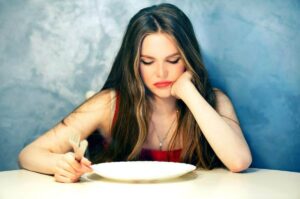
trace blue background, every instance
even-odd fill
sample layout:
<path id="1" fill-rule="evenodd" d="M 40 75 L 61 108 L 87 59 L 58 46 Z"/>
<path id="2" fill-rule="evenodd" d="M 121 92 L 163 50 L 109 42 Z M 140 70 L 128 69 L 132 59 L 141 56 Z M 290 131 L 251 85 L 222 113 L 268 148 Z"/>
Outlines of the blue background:
<path id="1" fill-rule="evenodd" d="M 154 3 L 169 2 L 178 6 L 189 16 L 194 26 L 213 85 L 222 89 L 232 100 L 245 135 L 253 154 L 253 167 L 287 170 L 300 172 L 300 44 L 300 0 L 255 0 L 251 1 L 241 0 L 227 1 L 223 0 L 151 1 L 129 1 L 101 0 L 62 1 L 58 0 L 46 1 L 29 0 L 25 1 L 0 0 L 0 142 L 0 170 L 18 169 L 17 158 L 18 154 L 23 147 L 55 124 L 84 100 L 86 91 L 100 89 L 105 81 L 119 46 L 128 21 L 138 10 Z"/>

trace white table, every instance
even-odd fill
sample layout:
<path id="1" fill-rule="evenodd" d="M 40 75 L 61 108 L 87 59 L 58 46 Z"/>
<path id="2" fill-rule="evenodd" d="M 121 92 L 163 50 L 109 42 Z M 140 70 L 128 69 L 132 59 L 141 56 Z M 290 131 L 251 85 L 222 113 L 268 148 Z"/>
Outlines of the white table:
<path id="1" fill-rule="evenodd" d="M 266 198 L 270 199 L 279 198 L 300 199 L 300 173 L 274 170 L 258 169 L 251 168 L 244 173 L 233 173 L 223 169 L 215 169 L 210 171 L 198 170 L 181 177 L 169 181 L 141 183 L 130 183 L 111 181 L 103 178 L 95 174 L 91 174 L 83 176 L 80 182 L 76 183 L 67 184 L 55 182 L 53 177 L 24 170 L 19 170 L 0 172 L 0 199 L 30 199 L 34 198 L 39 199 L 77 199 L 85 199 L 90 198 L 103 199 L 114 198 L 143 199 L 147 198 L 156 199 L 178 199 L 223 198 L 235 198 L 244 199 L 251 198 L 255 199 L 260 198 Z"/>

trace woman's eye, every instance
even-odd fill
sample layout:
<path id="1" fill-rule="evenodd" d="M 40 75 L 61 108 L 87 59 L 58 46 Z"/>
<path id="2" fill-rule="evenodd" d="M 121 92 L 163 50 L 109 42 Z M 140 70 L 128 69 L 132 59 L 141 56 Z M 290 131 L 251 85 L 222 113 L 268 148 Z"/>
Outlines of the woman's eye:
<path id="1" fill-rule="evenodd" d="M 180 58 L 175 59 L 177 60 L 169 60 L 168 62 L 172 64 L 177 64 L 180 59 Z"/>
<path id="2" fill-rule="evenodd" d="M 153 63 L 153 61 L 147 61 L 149 62 L 142 60 L 141 61 L 142 63 L 146 65 L 149 65 Z"/>

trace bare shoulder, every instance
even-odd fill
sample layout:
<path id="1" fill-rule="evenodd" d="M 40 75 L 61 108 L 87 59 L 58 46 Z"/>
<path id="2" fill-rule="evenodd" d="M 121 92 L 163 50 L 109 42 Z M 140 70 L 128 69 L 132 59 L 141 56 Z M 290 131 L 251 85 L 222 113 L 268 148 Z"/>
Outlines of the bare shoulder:
<path id="1" fill-rule="evenodd" d="M 231 103 L 230 99 L 229 98 L 223 91 L 218 88 L 213 88 L 213 91 L 216 97 L 217 106 L 218 105 L 220 105 L 226 103 Z"/>
<path id="2" fill-rule="evenodd" d="M 216 110 L 220 115 L 224 117 L 235 121 L 238 122 L 238 120 L 235 112 L 234 107 L 229 97 L 221 90 L 217 88 L 213 88 L 213 90 L 216 96 Z"/>
<path id="3" fill-rule="evenodd" d="M 90 98 L 86 101 L 84 106 L 82 107 L 87 111 L 96 111 L 96 112 L 93 117 L 94 118 L 98 118 L 98 122 L 97 129 L 101 132 L 104 137 L 108 139 L 110 136 L 110 132 L 116 104 L 116 91 L 113 89 L 107 89 L 97 93 Z"/>
<path id="4" fill-rule="evenodd" d="M 68 142 L 71 133 L 75 131 L 80 133 L 82 140 L 86 138 L 97 129 L 104 130 L 108 127 L 110 123 L 111 113 L 111 109 L 109 105 L 112 104 L 114 94 L 114 90 L 105 90 L 97 93 L 85 101 L 74 110 L 55 126 L 46 132 L 31 144 L 46 149 L 52 152 L 59 153 L 65 153 L 71 150 L 71 146 Z"/>
<path id="5" fill-rule="evenodd" d="M 95 94 L 88 99 L 81 105 L 81 109 L 83 109 L 86 111 L 98 109 L 100 108 L 101 109 L 106 108 L 112 103 L 114 103 L 115 96 L 116 94 L 115 90 L 111 89 L 107 89 L 99 92 Z"/>
<path id="6" fill-rule="evenodd" d="M 96 129 L 100 130 L 102 133 L 106 133 L 110 127 L 112 115 L 112 110 L 114 110 L 116 92 L 112 89 L 107 89 L 96 93 L 85 101 L 67 117 L 64 120 L 65 123 L 68 124 L 74 123 L 75 119 L 80 120 L 80 126 L 84 126 L 81 131 L 85 133 L 85 138 L 87 136 Z M 78 126 L 79 124 L 74 124 Z"/>

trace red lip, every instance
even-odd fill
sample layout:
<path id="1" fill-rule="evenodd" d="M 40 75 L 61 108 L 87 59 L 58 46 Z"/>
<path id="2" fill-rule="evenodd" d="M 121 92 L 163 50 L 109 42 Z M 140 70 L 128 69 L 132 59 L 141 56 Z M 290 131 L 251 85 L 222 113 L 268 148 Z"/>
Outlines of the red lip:
<path id="1" fill-rule="evenodd" d="M 170 86 L 173 82 L 171 81 L 160 81 L 162 82 L 158 82 L 154 83 L 155 86 L 159 88 L 162 88 Z"/>

